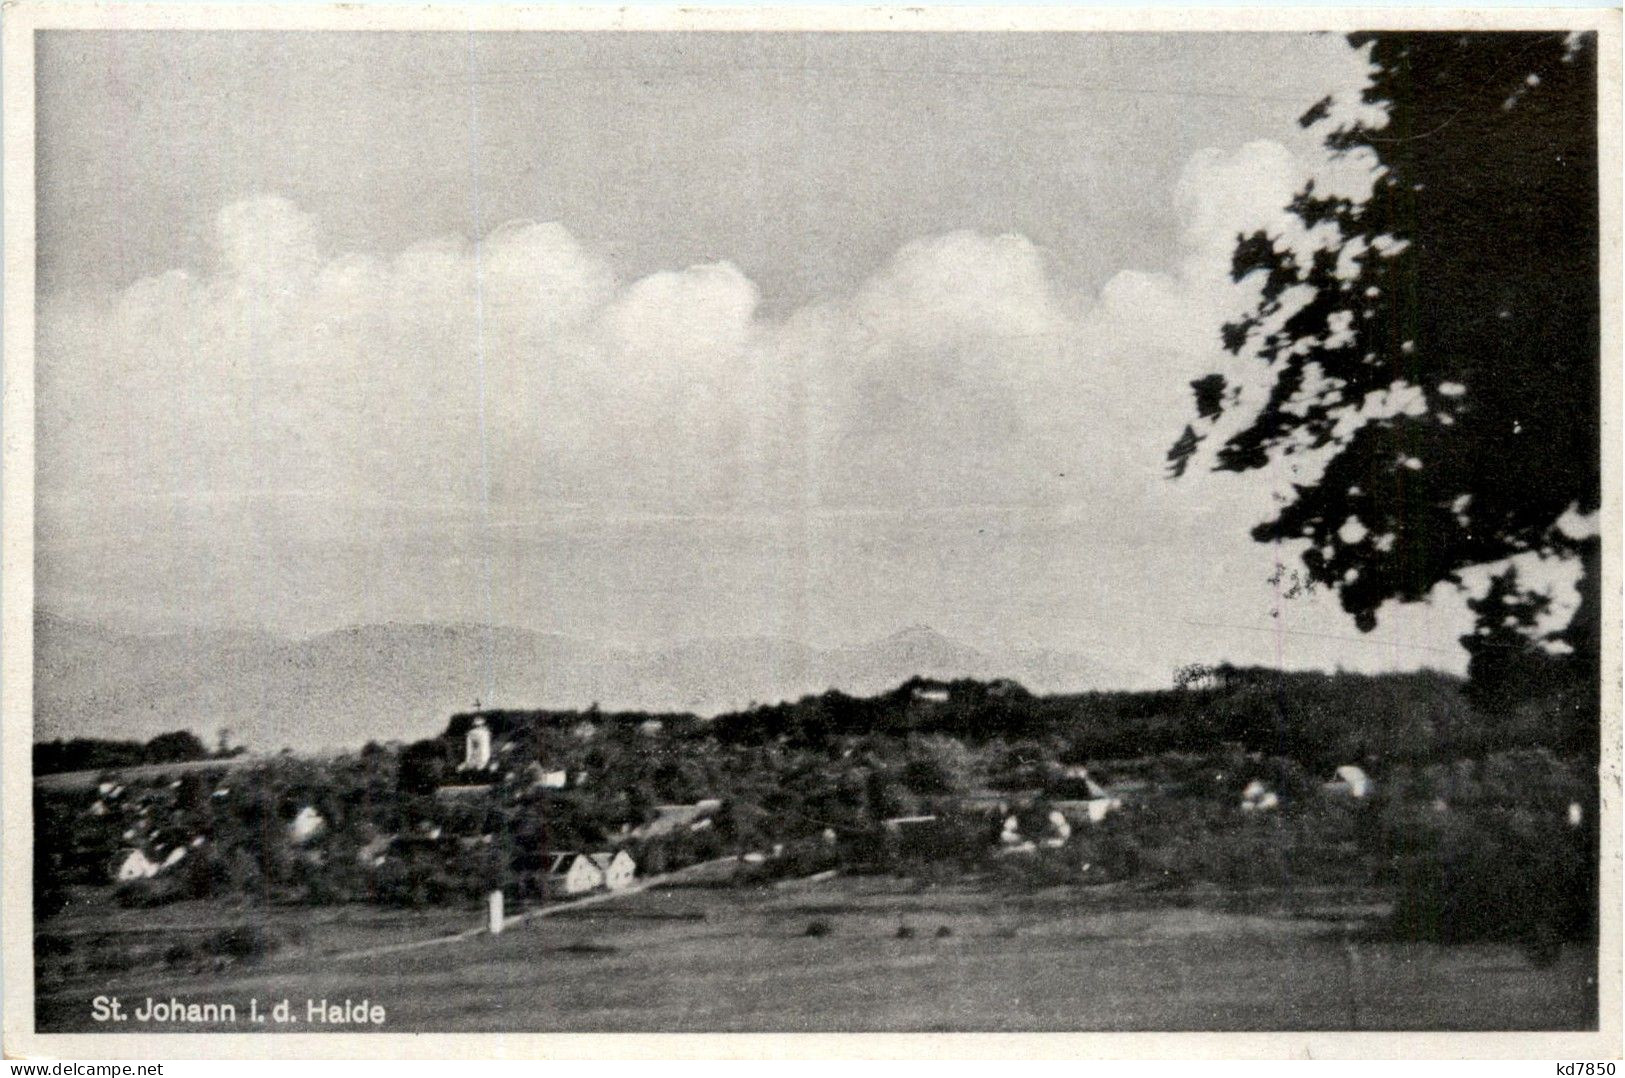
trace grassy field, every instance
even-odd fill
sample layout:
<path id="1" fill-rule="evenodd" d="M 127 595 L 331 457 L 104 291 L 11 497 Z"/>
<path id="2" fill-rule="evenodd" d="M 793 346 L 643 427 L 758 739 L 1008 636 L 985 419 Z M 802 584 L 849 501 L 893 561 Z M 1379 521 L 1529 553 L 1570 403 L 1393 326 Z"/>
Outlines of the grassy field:
<path id="1" fill-rule="evenodd" d="M 904 881 L 838 879 L 802 888 L 733 890 L 708 887 L 664 888 L 517 926 L 498 936 L 372 958 L 334 961 L 334 951 L 471 926 L 473 912 L 313 918 L 301 947 L 264 965 L 217 970 L 41 975 L 37 999 L 41 1031 L 138 1031 L 151 1025 L 93 1022 L 90 1002 L 95 995 L 118 995 L 128 1012 L 146 998 L 235 1003 L 241 1016 L 253 997 L 261 1008 L 290 999 L 298 1024 L 164 1026 L 171 1031 L 284 1029 L 308 1032 L 306 1000 L 367 1000 L 386 1008 L 386 1031 L 896 1031 L 1572 1029 L 1595 1025 L 1595 957 L 1570 947 L 1555 966 L 1535 970 L 1515 948 L 1498 945 L 1444 947 L 1367 940 L 1360 910 L 1234 913 L 1206 906 L 1156 905 L 1101 889 L 1005 894 L 970 883 L 920 890 Z M 825 935 L 807 934 L 814 922 L 828 926 Z"/>

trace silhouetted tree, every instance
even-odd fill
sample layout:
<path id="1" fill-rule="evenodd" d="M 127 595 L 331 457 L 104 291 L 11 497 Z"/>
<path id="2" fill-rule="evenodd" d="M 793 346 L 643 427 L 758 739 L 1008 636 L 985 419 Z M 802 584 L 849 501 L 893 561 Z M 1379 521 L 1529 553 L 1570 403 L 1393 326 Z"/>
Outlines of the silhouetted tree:
<path id="1" fill-rule="evenodd" d="M 1386 111 L 1386 121 L 1339 121 L 1325 100 L 1302 117 L 1336 154 L 1372 154 L 1379 167 L 1371 197 L 1359 202 L 1307 186 L 1288 207 L 1306 227 L 1329 229 L 1331 242 L 1313 248 L 1261 232 L 1238 239 L 1232 276 L 1262 275 L 1262 299 L 1254 312 L 1223 329 L 1228 351 L 1254 355 L 1272 367 L 1273 385 L 1250 419 L 1218 447 L 1215 467 L 1239 473 L 1299 452 L 1326 451 L 1321 478 L 1296 487 L 1276 517 L 1253 529 L 1259 542 L 1308 540 L 1302 559 L 1314 581 L 1332 587 L 1363 630 L 1371 629 L 1383 602 L 1421 600 L 1440 582 L 1460 583 L 1462 571 L 1528 553 L 1573 557 L 1594 567 L 1596 539 L 1573 539 L 1559 524 L 1568 513 L 1593 514 L 1600 504 L 1599 251 L 1595 35 L 1552 33 L 1382 33 L 1351 35 L 1354 47 L 1369 47 L 1374 71 L 1363 101 Z M 1173 473 L 1183 472 L 1212 423 L 1244 403 L 1223 373 L 1195 381 L 1197 418 L 1170 452 Z M 1596 634 L 1577 624 L 1569 641 L 1580 680 L 1596 684 Z M 1582 581 L 1582 611 L 1594 620 L 1598 579 L 1593 570 Z"/>
<path id="2" fill-rule="evenodd" d="M 145 755 L 147 761 L 153 763 L 166 763 L 199 760 L 208 756 L 208 749 L 197 736 L 188 731 L 175 731 L 157 736 L 146 742 Z"/>

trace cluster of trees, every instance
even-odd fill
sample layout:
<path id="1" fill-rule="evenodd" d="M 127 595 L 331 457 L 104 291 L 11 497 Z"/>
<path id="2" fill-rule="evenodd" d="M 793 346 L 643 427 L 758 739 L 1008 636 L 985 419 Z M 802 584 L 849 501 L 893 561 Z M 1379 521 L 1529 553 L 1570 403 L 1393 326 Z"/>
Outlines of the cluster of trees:
<path id="1" fill-rule="evenodd" d="M 976 747 L 993 742 L 1033 742 L 1064 762 L 1078 763 L 1166 752 L 1204 752 L 1228 745 L 1290 757 L 1317 771 L 1352 762 L 1381 766 L 1388 762 L 1442 759 L 1537 746 L 1572 752 L 1585 729 L 1565 720 L 1567 698 L 1559 694 L 1526 700 L 1514 714 L 1486 719 L 1462 679 L 1432 671 L 1376 675 L 1287 671 L 1219 666 L 1176 690 L 1036 696 L 1011 683 L 950 682 L 946 701 L 922 701 L 915 691 L 924 683 L 914 680 L 889 693 L 863 699 L 834 692 L 717 717 L 708 732 L 723 744 L 786 744 L 815 748 L 857 736 L 948 737 Z"/>
<path id="2" fill-rule="evenodd" d="M 41 775 L 90 770 L 101 770 L 151 764 L 162 764 L 234 757 L 246 751 L 240 747 L 230 748 L 223 744 L 212 753 L 197 736 L 190 731 L 180 730 L 161 734 L 147 741 L 86 738 L 62 739 L 35 743 L 33 747 L 33 774 Z"/>

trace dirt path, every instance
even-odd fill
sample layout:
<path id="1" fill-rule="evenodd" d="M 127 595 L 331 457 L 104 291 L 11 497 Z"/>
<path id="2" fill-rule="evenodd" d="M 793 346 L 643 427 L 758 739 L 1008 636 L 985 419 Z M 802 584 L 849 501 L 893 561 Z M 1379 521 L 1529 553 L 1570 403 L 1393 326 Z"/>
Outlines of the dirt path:
<path id="1" fill-rule="evenodd" d="M 670 872 L 642 879 L 619 891 L 605 891 L 568 901 L 553 903 L 505 917 L 503 921 L 504 928 L 629 896 L 670 884 L 698 874 L 703 870 L 737 862 L 734 856 L 703 862 Z M 409 952 L 426 948 L 454 944 L 490 934 L 489 927 L 479 927 L 461 932 L 418 940 L 359 949 L 323 957 L 325 961 L 339 962 Z"/>

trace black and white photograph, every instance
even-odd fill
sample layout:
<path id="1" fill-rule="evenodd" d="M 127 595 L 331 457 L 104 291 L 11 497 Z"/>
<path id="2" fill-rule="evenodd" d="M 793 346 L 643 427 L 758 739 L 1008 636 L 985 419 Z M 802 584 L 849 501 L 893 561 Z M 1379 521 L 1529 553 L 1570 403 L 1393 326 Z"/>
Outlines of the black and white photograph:
<path id="1" fill-rule="evenodd" d="M 233 1033 L 238 1055 L 305 1054 L 343 1036 L 388 1054 L 391 1034 L 1459 1034 L 1451 1054 L 1473 1056 L 1489 1033 L 1572 1034 L 1619 1054 L 1619 10 L 1472 18 L 1109 20 L 804 12 L 801 18 L 585 16 L 459 26 L 459 9 L 217 21 L 175 8 L 92 16 L 21 4 L 6 39 L 7 178 L 5 630 L 7 1048 L 79 1057 Z"/>

